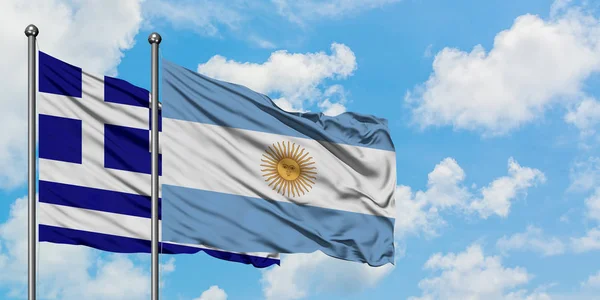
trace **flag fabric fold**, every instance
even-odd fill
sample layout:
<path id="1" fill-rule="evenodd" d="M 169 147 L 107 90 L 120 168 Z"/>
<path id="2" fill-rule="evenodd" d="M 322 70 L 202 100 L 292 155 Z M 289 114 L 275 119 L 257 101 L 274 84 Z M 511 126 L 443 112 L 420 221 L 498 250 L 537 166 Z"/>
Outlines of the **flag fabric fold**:
<path id="1" fill-rule="evenodd" d="M 332 117 L 314 113 L 292 113 L 281 110 L 266 96 L 242 86 L 213 79 L 163 59 L 161 63 L 163 111 L 161 141 L 163 165 L 162 189 L 163 237 L 165 241 L 209 246 L 235 251 L 290 253 L 309 253 L 319 250 L 332 257 L 377 266 L 394 262 L 394 240 L 393 235 L 395 210 L 394 195 L 396 185 L 395 152 L 386 121 L 372 116 L 348 113 Z"/>
<path id="2" fill-rule="evenodd" d="M 150 182 L 150 92 L 118 78 L 94 75 L 42 52 L 39 52 L 38 116 L 39 122 L 39 242 L 46 242 L 87 246 L 102 250 L 123 253 L 150 253 L 151 215 Z M 279 263 L 279 254 L 244 251 L 226 251 L 213 247 L 162 242 L 159 247 L 164 254 L 189 254 L 203 251 L 216 258 L 264 267 Z M 159 174 L 163 172 L 161 164 Z M 162 125 L 159 119 L 159 130 Z"/>

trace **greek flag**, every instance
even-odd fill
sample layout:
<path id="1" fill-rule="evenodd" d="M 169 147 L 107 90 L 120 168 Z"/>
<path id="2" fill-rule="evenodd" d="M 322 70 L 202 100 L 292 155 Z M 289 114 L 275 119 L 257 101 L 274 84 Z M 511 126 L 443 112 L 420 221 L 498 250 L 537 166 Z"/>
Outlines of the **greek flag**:
<path id="1" fill-rule="evenodd" d="M 151 215 L 151 182 L 150 131 L 150 92 L 120 79 L 90 74 L 77 67 L 64 62 L 39 51 L 39 95 L 38 99 L 39 141 L 39 241 L 44 242 L 83 245 L 106 251 L 125 253 L 150 253 Z M 264 267 L 279 263 L 279 254 L 223 251 L 215 248 L 173 243 L 161 243 L 158 248 L 165 254 L 195 253 L 201 250 L 216 258 Z"/>
<path id="2" fill-rule="evenodd" d="M 346 113 L 333 117 L 312 113 L 291 113 L 281 110 L 267 97 L 241 86 L 209 78 L 163 59 L 162 63 L 163 129 L 161 136 L 163 163 L 163 241 L 210 246 L 226 250 L 286 253 L 309 253 L 319 250 L 332 257 L 378 266 L 393 262 L 394 252 L 393 234 L 395 210 L 394 195 L 396 184 L 395 152 L 386 121 L 372 116 Z"/>

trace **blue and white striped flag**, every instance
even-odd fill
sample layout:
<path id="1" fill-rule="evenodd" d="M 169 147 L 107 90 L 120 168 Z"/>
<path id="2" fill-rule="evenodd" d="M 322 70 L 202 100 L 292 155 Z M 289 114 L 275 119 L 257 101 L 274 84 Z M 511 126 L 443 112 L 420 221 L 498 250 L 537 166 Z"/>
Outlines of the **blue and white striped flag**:
<path id="1" fill-rule="evenodd" d="M 119 79 L 106 76 L 96 76 L 39 51 L 39 97 L 38 106 L 39 128 L 39 238 L 41 242 L 83 245 L 106 251 L 125 253 L 150 253 L 151 222 L 150 175 L 151 166 L 149 133 L 150 121 L 150 93 L 146 90 Z M 159 247 L 165 254 L 193 253 L 203 251 L 216 258 L 264 267 L 279 263 L 279 254 L 222 251 L 215 248 L 173 243 L 162 243 Z"/>
<path id="2" fill-rule="evenodd" d="M 346 113 L 333 117 L 312 113 L 289 113 L 278 108 L 268 97 L 241 86 L 212 79 L 167 61 L 162 60 L 163 120 L 162 144 L 163 164 L 163 240 L 168 241 L 206 245 L 228 250 L 287 253 L 308 253 L 319 250 L 332 257 L 378 266 L 393 262 L 396 173 L 395 152 L 386 121 L 372 116 Z"/>

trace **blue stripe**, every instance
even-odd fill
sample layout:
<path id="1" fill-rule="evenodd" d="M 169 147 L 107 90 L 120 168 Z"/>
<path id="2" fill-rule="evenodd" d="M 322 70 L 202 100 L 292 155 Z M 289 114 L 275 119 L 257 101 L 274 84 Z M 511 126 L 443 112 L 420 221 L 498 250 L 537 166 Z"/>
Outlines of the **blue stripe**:
<path id="1" fill-rule="evenodd" d="M 376 117 L 349 112 L 333 117 L 315 113 L 292 113 L 286 112 L 279 108 L 266 96 L 255 92 L 245 87 L 212 79 L 177 65 L 166 60 L 162 60 L 162 72 L 163 117 L 168 118 L 189 121 L 277 134 L 312 139 L 321 141 L 395 151 L 387 125 L 387 121 Z"/>
<path id="2" fill-rule="evenodd" d="M 149 108 L 149 91 L 143 88 L 134 85 L 122 79 L 105 76 L 104 79 L 104 101 L 109 102 L 144 107 Z"/>
<path id="3" fill-rule="evenodd" d="M 151 174 L 151 159 L 149 130 L 119 126 L 108 124 L 104 124 L 104 148 L 105 152 L 104 161 L 104 167 L 109 168 L 141 173 Z M 162 154 L 159 153 L 159 176 L 162 176 Z"/>
<path id="4" fill-rule="evenodd" d="M 331 256 L 345 260 L 366 262 L 374 267 L 393 262 L 394 252 L 393 237 L 394 219 L 377 216 L 294 204 L 173 186 L 162 184 L 163 198 L 170 200 L 163 202 L 163 240 L 178 243 L 209 245 L 221 249 L 238 252 L 309 253 L 319 250 Z"/>
<path id="5" fill-rule="evenodd" d="M 82 121 L 80 120 L 41 114 L 39 114 L 39 157 L 41 158 L 81 164 L 82 160 Z"/>
<path id="6" fill-rule="evenodd" d="M 86 246 L 105 251 L 120 253 L 151 253 L 151 242 L 147 240 L 131 238 L 77 230 L 39 224 L 39 236 L 40 242 L 47 242 L 63 244 L 80 245 Z M 159 243 L 159 249 L 162 249 L 162 254 L 193 254 L 202 251 L 213 257 L 224 260 L 253 265 L 254 267 L 261 268 L 280 264 L 280 260 L 271 258 L 266 258 L 232 253 L 221 251 L 197 248 L 167 243 Z"/>
<path id="7" fill-rule="evenodd" d="M 127 215 L 147 218 L 151 218 L 151 197 L 112 191 L 78 186 L 39 180 L 39 201 L 41 202 L 67 206 L 100 211 Z M 162 216 L 161 211 L 161 199 L 159 199 L 159 220 Z"/>
<path id="8" fill-rule="evenodd" d="M 39 51 L 38 53 L 39 61 L 38 65 L 39 71 L 39 92 L 42 92 L 80 98 L 82 97 L 82 69 L 55 58 L 43 52 Z"/>

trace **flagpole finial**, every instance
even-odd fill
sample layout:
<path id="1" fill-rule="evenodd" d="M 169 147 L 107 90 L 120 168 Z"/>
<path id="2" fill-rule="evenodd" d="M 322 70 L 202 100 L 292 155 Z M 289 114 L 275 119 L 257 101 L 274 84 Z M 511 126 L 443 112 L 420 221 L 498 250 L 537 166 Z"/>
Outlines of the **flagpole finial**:
<path id="1" fill-rule="evenodd" d="M 39 35 L 39 31 L 38 29 L 35 25 L 31 24 L 27 26 L 24 32 L 27 37 L 32 36 L 37 37 L 38 33 Z"/>
<path id="2" fill-rule="evenodd" d="M 148 39 L 149 43 L 152 44 L 160 44 L 162 40 L 161 35 L 155 32 L 153 33 L 151 33 Z"/>

